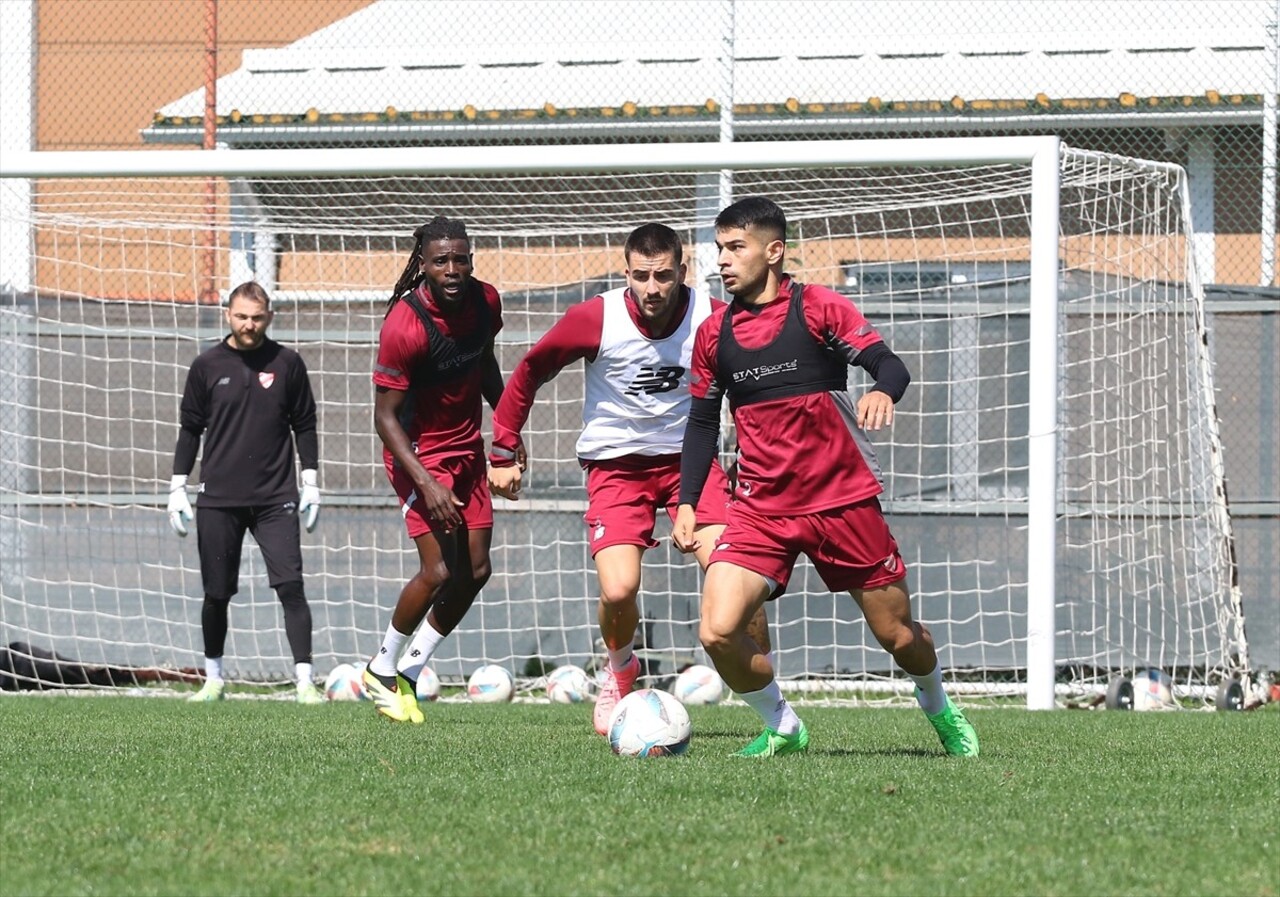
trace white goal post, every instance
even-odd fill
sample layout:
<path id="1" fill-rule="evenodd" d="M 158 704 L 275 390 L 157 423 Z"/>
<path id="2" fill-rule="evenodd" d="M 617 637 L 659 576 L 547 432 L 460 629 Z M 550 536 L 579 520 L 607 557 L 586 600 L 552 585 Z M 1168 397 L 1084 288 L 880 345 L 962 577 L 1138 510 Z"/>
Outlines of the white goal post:
<path id="1" fill-rule="evenodd" d="M 693 281 L 715 290 L 711 223 L 725 199 L 769 194 L 789 213 L 788 270 L 851 296 L 914 374 L 892 433 L 875 438 L 887 479 L 885 507 L 909 566 L 916 614 L 934 630 L 950 686 L 968 694 L 1023 695 L 1032 710 L 1103 692 L 1111 679 L 1151 666 L 1167 670 L 1184 696 L 1250 673 L 1222 467 L 1201 288 L 1194 271 L 1186 177 L 1179 167 L 1069 149 L 1052 137 L 429 148 L 6 153 L 0 161 L 0 558 L 0 640 L 45 644 L 90 663 L 198 667 L 200 582 L 194 540 L 177 541 L 162 513 L 183 378 L 192 357 L 222 331 L 214 298 L 250 277 L 269 286 L 279 311 L 272 335 L 303 352 L 320 399 L 323 517 L 303 543 L 319 670 L 370 654 L 414 560 L 381 472 L 369 380 L 380 317 L 416 226 L 437 213 L 464 219 L 475 241 L 478 275 L 501 290 L 506 326 L 498 338 L 505 372 L 569 305 L 618 283 L 622 239 L 638 223 L 661 220 L 687 237 Z M 585 545 L 582 480 L 572 450 L 581 398 L 581 372 L 567 371 L 542 389 L 527 433 L 532 459 L 528 500 L 497 504 L 492 581 L 436 660 L 443 679 L 458 681 L 481 662 L 505 665 L 531 690 L 541 666 L 595 660 L 594 572 Z M 849 597 L 830 596 L 803 562 L 787 595 L 769 606 L 779 675 L 798 694 L 826 700 L 910 694 L 910 684 L 869 637 Z M 647 554 L 642 599 L 646 676 L 656 684 L 703 656 L 696 642 L 698 573 L 666 545 Z M 281 620 L 257 554 L 248 544 L 226 657 L 233 679 L 283 681 L 289 670 Z"/>

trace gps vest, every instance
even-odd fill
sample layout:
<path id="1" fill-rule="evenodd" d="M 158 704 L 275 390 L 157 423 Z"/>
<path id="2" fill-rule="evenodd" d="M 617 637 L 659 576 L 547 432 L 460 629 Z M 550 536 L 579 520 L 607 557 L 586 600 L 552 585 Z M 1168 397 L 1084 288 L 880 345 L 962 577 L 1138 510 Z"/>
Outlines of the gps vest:
<path id="1" fill-rule="evenodd" d="M 818 342 L 808 328 L 803 312 L 803 285 L 792 279 L 789 306 L 782 329 L 772 341 L 757 349 L 745 349 L 733 338 L 732 305 L 723 316 L 716 359 L 718 377 L 729 399 L 731 409 L 760 402 L 820 392 L 843 392 L 847 390 L 848 363 L 833 350 Z"/>

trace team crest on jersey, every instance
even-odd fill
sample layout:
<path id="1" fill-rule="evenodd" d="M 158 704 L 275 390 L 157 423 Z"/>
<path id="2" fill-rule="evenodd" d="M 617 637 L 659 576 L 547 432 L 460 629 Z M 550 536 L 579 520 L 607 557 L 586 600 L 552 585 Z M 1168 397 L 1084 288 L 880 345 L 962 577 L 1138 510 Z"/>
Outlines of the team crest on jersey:
<path id="1" fill-rule="evenodd" d="M 259 384 L 265 389 L 269 389 L 273 385 L 275 378 L 275 374 L 272 372 L 260 372 L 258 375 Z"/>

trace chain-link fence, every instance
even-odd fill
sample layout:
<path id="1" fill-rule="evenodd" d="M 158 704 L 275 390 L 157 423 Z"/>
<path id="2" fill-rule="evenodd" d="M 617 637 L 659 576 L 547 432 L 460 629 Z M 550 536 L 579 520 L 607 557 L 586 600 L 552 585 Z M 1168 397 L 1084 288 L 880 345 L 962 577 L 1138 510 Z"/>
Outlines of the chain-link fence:
<path id="1" fill-rule="evenodd" d="M 1130 2 L 1094 0 L 938 0 L 931 2 L 672 0 L 639 3 L 393 0 L 4 0 L 4 145 L 48 150 L 249 148 L 514 145 L 536 148 L 556 144 L 1054 134 L 1076 147 L 1180 164 L 1189 171 L 1195 262 L 1212 304 L 1210 327 L 1227 476 L 1236 521 L 1237 554 L 1256 662 L 1280 665 L 1280 292 L 1277 288 L 1277 5 L 1269 0 Z"/>

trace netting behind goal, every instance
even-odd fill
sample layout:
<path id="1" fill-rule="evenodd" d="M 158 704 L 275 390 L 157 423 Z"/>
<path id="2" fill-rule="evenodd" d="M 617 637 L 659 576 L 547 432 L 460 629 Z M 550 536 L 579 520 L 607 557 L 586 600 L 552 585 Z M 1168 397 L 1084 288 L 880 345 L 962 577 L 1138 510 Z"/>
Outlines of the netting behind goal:
<path id="1" fill-rule="evenodd" d="M 9 288 L 0 301 L 0 642 L 23 640 L 93 663 L 199 667 L 201 586 L 195 540 L 174 537 L 163 511 L 186 367 L 226 329 L 211 296 L 253 277 L 272 291 L 277 312 L 271 335 L 300 351 L 310 368 L 320 410 L 323 510 L 316 533 L 302 536 L 318 671 L 371 654 L 417 561 L 383 473 L 372 417 L 371 367 L 388 294 L 410 251 L 412 229 L 437 213 L 464 219 L 474 239 L 477 276 L 496 284 L 505 302 L 499 359 L 506 372 L 569 306 L 622 283 L 622 241 L 637 223 L 662 221 L 686 238 L 693 282 L 716 289 L 710 225 L 724 196 L 769 195 L 790 217 L 787 271 L 844 293 L 861 308 L 914 375 L 891 431 L 872 434 L 887 479 L 884 506 L 909 568 L 916 615 L 931 627 L 950 683 L 977 693 L 1025 691 L 1030 581 L 1027 544 L 1031 402 L 1030 166 L 930 165 L 525 175 L 4 179 L 4 224 L 30 272 L 30 288 Z M 1060 693 L 1097 691 L 1115 674 L 1158 665 L 1191 690 L 1247 668 L 1199 292 L 1188 258 L 1185 183 L 1178 169 L 1065 150 L 1061 157 L 1058 329 L 1058 435 L 1054 663 Z M 484 662 L 505 665 L 529 688 L 542 667 L 597 664 L 596 581 L 586 542 L 584 477 L 574 454 L 584 381 L 580 364 L 543 386 L 525 435 L 531 459 L 525 501 L 497 506 L 491 583 L 433 663 L 443 680 L 459 681 Z M 849 595 L 832 595 L 803 561 L 785 597 L 769 605 L 777 670 L 796 693 L 824 698 L 907 694 L 910 685 L 870 635 Z M 697 642 L 700 577 L 692 561 L 673 551 L 661 520 L 662 545 L 646 555 L 641 601 L 643 658 L 652 684 L 705 657 Z M 252 541 L 247 542 L 226 656 L 231 679 L 281 682 L 291 671 L 280 611 Z M 868 386 L 855 368 L 850 390 Z"/>

